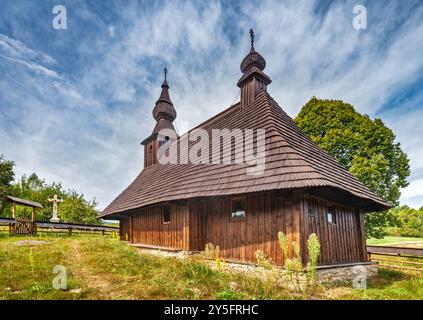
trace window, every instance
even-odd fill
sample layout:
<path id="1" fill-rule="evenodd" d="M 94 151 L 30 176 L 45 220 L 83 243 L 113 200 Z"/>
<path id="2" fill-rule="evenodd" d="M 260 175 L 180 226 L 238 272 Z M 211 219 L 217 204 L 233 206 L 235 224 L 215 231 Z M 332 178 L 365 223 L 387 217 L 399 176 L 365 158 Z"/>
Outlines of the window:
<path id="1" fill-rule="evenodd" d="M 328 208 L 327 215 L 327 219 L 328 223 L 336 224 L 334 223 L 336 223 L 334 209 L 332 208 Z"/>
<path id="2" fill-rule="evenodd" d="M 235 198 L 231 199 L 231 220 L 234 221 L 240 221 L 245 220 L 246 216 L 245 210 L 246 204 L 246 202 L 245 197 L 238 197 L 240 198 Z"/>
<path id="3" fill-rule="evenodd" d="M 169 206 L 164 206 L 162 209 L 162 216 L 163 224 L 167 224 L 171 222 L 171 211 Z"/>
<path id="4" fill-rule="evenodd" d="M 315 208 L 310 206 L 308 208 L 308 216 L 310 217 L 314 217 L 315 215 Z"/>

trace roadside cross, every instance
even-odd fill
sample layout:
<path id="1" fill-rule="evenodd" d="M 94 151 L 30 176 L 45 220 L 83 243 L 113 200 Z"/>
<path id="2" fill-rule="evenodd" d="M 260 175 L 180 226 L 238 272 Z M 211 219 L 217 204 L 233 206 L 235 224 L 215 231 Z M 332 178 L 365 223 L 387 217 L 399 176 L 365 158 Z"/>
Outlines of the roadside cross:
<path id="1" fill-rule="evenodd" d="M 59 222 L 60 220 L 58 217 L 58 212 L 57 207 L 58 209 L 58 203 L 60 203 L 64 201 L 64 200 L 58 197 L 56 193 L 55 195 L 54 193 L 53 198 L 49 198 L 48 201 L 53 203 L 53 217 L 49 220 L 52 222 Z"/>

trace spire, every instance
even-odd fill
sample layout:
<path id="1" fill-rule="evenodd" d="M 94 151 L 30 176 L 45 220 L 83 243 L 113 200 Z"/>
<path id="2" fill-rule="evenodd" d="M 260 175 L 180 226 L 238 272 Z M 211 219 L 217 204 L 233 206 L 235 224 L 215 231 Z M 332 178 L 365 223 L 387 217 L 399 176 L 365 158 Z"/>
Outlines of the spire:
<path id="1" fill-rule="evenodd" d="M 250 51 L 241 63 L 240 68 L 243 75 L 239 80 L 237 84 L 240 89 L 241 87 L 241 106 L 245 106 L 254 101 L 255 97 L 260 90 L 267 90 L 267 85 L 271 83 L 271 79 L 263 72 L 266 66 L 266 62 L 264 58 L 254 49 L 255 34 L 253 29 L 249 30 L 251 45 Z"/>
<path id="2" fill-rule="evenodd" d="M 156 104 L 153 110 L 153 116 L 156 121 L 159 121 L 162 117 L 172 122 L 176 119 L 176 111 L 173 106 L 173 103 L 170 98 L 169 93 L 169 86 L 167 82 L 167 76 L 168 70 L 166 67 L 163 69 L 164 75 L 164 80 L 161 86 L 162 90 L 159 98 L 156 102 Z M 173 125 L 171 125 L 171 126 L 173 130 Z"/>
<path id="3" fill-rule="evenodd" d="M 173 124 L 177 114 L 169 95 L 169 87 L 167 80 L 168 70 L 166 65 L 163 70 L 164 76 L 164 80 L 161 86 L 162 90 L 160 96 L 156 102 L 152 112 L 153 116 L 156 121 L 156 124 L 150 136 L 140 143 L 144 145 L 144 167 L 147 167 L 157 162 L 158 158 L 157 153 L 160 146 L 163 141 L 163 136 L 160 136 L 160 131 L 164 129 L 169 129 L 175 131 Z M 166 141 L 170 138 L 166 135 L 165 139 Z"/>
<path id="4" fill-rule="evenodd" d="M 146 139 L 143 143 L 159 133 L 160 130 L 165 129 L 170 129 L 175 130 L 172 122 L 176 119 L 177 114 L 169 95 L 169 86 L 167 82 L 167 76 L 168 70 L 166 67 L 163 69 L 164 73 L 164 80 L 161 86 L 162 90 L 160 96 L 156 102 L 152 112 L 153 117 L 156 121 L 156 124 L 150 137 Z"/>

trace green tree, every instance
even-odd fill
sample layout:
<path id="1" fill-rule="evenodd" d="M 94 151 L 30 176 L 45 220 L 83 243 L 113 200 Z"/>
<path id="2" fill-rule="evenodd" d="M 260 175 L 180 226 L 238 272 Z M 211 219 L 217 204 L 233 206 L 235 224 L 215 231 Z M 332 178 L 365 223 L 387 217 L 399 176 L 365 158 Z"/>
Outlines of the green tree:
<path id="1" fill-rule="evenodd" d="M 406 206 L 399 207 L 391 208 L 390 212 L 395 220 L 395 226 L 388 229 L 389 234 L 393 236 L 423 237 L 423 207 L 417 210 Z"/>
<path id="2" fill-rule="evenodd" d="M 49 221 L 52 216 L 52 204 L 47 200 L 56 194 L 65 201 L 58 205 L 58 211 L 61 222 L 68 222 L 90 224 L 98 224 L 97 218 L 98 212 L 95 208 L 97 204 L 94 200 L 90 201 L 86 200 L 83 195 L 73 190 L 64 190 L 61 183 L 54 182 L 50 184 L 33 173 L 29 176 L 24 175 L 15 183 L 11 187 L 11 194 L 17 197 L 38 202 L 45 208 L 37 210 L 37 220 Z M 17 206 L 17 216 L 31 216 L 31 209 L 21 206 Z M 10 209 L 7 213 L 10 215 Z"/>
<path id="3" fill-rule="evenodd" d="M 7 160 L 3 154 L 1 154 L 0 157 L 0 217 L 3 213 L 3 212 L 5 201 L 4 201 L 6 196 L 10 194 L 10 191 L 11 185 L 14 180 L 14 173 L 13 168 L 15 164 L 13 161 Z"/>
<path id="4" fill-rule="evenodd" d="M 313 97 L 310 101 L 305 104 L 295 119 L 298 126 L 316 143 L 334 157 L 371 190 L 390 203 L 397 204 L 400 196 L 400 189 L 408 185 L 407 178 L 410 173 L 409 161 L 407 155 L 402 151 L 399 143 L 395 142 L 395 134 L 379 119 L 370 120 L 369 116 L 358 113 L 352 105 L 339 100 L 324 100 Z M 371 237 L 382 237 L 387 226 L 392 225 L 394 219 L 389 212 L 367 214 L 366 227 L 367 235 Z"/>
<path id="5" fill-rule="evenodd" d="M 29 176 L 23 175 L 16 183 L 12 185 L 11 192 L 14 196 L 24 199 L 31 200 L 39 203 L 45 208 L 41 209 L 37 209 L 37 220 L 42 220 L 46 221 L 50 219 L 52 215 L 52 206 L 48 199 L 51 195 L 56 194 L 63 198 L 65 195 L 61 184 L 53 182 L 54 183 L 49 184 L 43 179 L 40 178 L 34 173 Z M 17 206 L 17 216 L 31 216 L 31 209 L 21 206 Z"/>
<path id="6" fill-rule="evenodd" d="M 97 216 L 99 212 L 95 209 L 97 204 L 95 200 L 89 201 L 85 200 L 83 195 L 73 190 L 67 192 L 65 196 L 64 201 L 60 206 L 61 217 L 64 221 L 68 221 L 81 223 L 88 224 L 98 224 Z"/>

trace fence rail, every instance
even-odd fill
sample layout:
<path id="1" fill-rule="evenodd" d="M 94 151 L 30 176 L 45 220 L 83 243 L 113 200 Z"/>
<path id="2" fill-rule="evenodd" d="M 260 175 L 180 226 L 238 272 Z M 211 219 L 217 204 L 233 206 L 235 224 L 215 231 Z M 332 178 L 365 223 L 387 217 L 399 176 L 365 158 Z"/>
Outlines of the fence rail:
<path id="1" fill-rule="evenodd" d="M 67 233 L 70 235 L 74 233 L 84 233 L 97 234 L 101 233 L 102 235 L 115 233 L 119 234 L 119 228 L 110 226 L 92 225 L 79 224 L 71 223 L 61 223 L 42 221 L 35 221 L 36 232 L 47 233 Z M 0 218 L 0 226 L 5 226 L 9 228 L 2 231 L 10 232 L 14 229 L 17 222 L 14 218 Z"/>
<path id="2" fill-rule="evenodd" d="M 395 269 L 411 271 L 416 272 L 423 272 L 423 263 L 414 261 L 405 260 L 409 258 L 418 259 L 423 259 L 423 248 L 391 247 L 393 246 L 367 246 L 368 257 L 370 261 L 375 261 L 379 262 L 381 266 Z M 384 258 L 388 256 L 393 257 L 400 257 L 405 259 Z"/>

